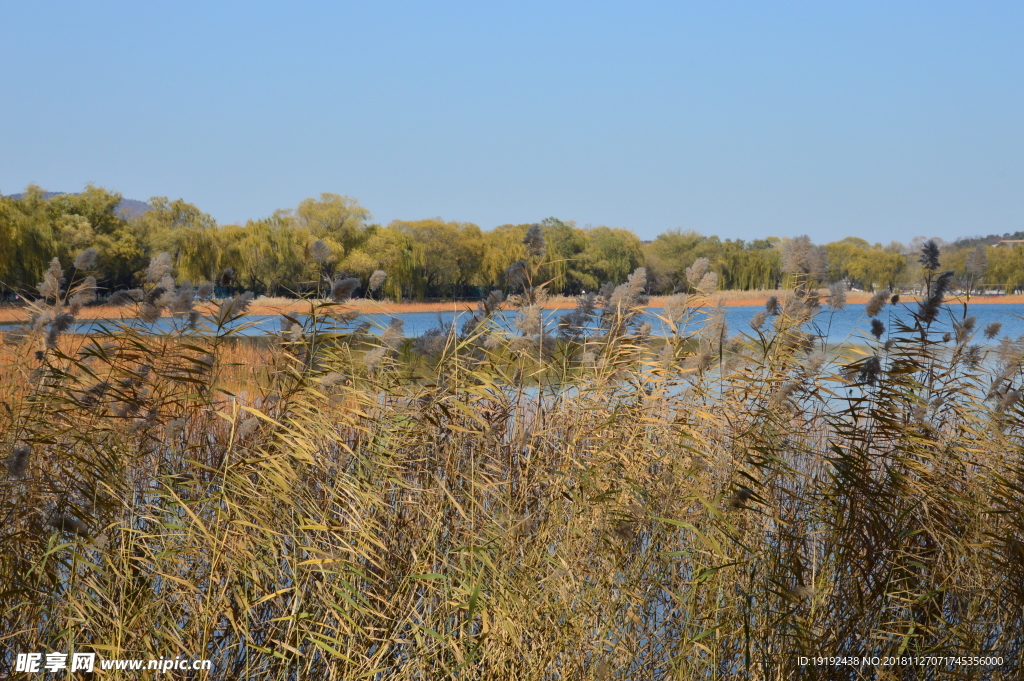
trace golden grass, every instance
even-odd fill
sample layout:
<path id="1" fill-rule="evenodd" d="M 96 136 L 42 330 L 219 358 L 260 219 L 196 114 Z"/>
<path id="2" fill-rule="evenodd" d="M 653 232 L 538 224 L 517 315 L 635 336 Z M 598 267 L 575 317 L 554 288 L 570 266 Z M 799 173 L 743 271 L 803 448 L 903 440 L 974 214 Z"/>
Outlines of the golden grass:
<path id="1" fill-rule="evenodd" d="M 1019 397 L 1024 349 L 1013 344 L 979 362 L 970 340 L 946 345 L 916 331 L 888 336 L 868 350 L 850 345 L 825 359 L 801 331 L 811 311 L 798 300 L 763 330 L 733 337 L 685 331 L 706 313 L 693 309 L 671 338 L 653 343 L 630 324 L 636 309 L 603 318 L 604 337 L 545 344 L 542 337 L 505 337 L 485 319 L 475 331 L 414 348 L 400 338 L 360 339 L 316 313 L 299 333 L 263 342 L 240 342 L 230 334 L 157 336 L 127 330 L 87 339 L 63 337 L 48 350 L 37 335 L 5 349 L 0 357 L 0 442 L 11 458 L 0 492 L 3 546 L 0 564 L 2 665 L 22 651 L 94 652 L 105 658 L 203 657 L 213 659 L 212 679 L 762 679 L 871 677 L 869 669 L 811 672 L 797 664 L 798 655 L 1003 655 L 1005 664 L 979 678 L 1016 678 L 1024 636 L 1024 418 Z M 878 670 L 878 678 L 924 678 L 904 667 Z"/>

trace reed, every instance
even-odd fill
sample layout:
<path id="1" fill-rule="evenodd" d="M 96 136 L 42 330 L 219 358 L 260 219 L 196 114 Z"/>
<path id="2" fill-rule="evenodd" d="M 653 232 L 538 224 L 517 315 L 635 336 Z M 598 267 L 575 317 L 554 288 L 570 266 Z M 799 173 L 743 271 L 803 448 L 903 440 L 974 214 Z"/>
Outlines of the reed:
<path id="1" fill-rule="evenodd" d="M 207 304 L 170 335 L 154 335 L 138 324 L 114 324 L 88 337 L 28 328 L 9 337 L 0 357 L 0 437 L 8 473 L 1 485 L 0 628 L 5 666 L 17 651 L 95 652 L 102 658 L 210 657 L 217 679 L 777 679 L 807 677 L 798 655 L 1003 655 L 1005 666 L 976 678 L 1017 678 L 1024 628 L 1024 483 L 1021 389 L 1024 343 L 1006 340 L 992 352 L 974 343 L 974 325 L 961 324 L 955 342 L 943 343 L 929 327 L 943 309 L 939 287 L 917 307 L 890 302 L 872 335 L 827 353 L 813 330 L 823 310 L 800 284 L 770 303 L 756 325 L 730 334 L 708 287 L 670 306 L 671 337 L 651 338 L 640 323 L 642 273 L 582 300 L 563 327 L 544 327 L 542 285 L 517 295 L 520 319 L 512 336 L 491 319 L 502 298 L 492 295 L 463 329 L 442 328 L 414 345 L 394 323 L 377 339 L 358 327 L 350 302 L 305 301 L 307 316 L 284 319 L 281 333 L 258 343 L 240 341 L 235 323 L 250 314 L 242 297 Z M 124 312 L 132 318 L 157 289 L 162 262 L 155 262 L 150 290 Z"/>

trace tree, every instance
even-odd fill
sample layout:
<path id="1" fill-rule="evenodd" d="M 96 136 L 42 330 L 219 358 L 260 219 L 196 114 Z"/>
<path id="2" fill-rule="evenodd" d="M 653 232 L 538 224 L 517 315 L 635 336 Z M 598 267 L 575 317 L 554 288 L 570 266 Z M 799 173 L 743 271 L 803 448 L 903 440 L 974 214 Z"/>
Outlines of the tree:
<path id="1" fill-rule="evenodd" d="M 88 248 L 96 248 L 99 254 L 96 267 L 102 283 L 108 288 L 129 287 L 135 283 L 138 272 L 144 267 L 147 260 L 145 247 L 140 241 L 138 229 L 117 211 L 122 199 L 122 194 L 89 184 L 78 194 L 59 194 L 49 200 L 49 215 L 60 246 L 54 252 L 63 262 L 71 262 L 79 252 Z"/>
<path id="2" fill-rule="evenodd" d="M 152 209 L 134 218 L 131 222 L 138 239 L 143 243 L 148 254 L 163 252 L 171 254 L 176 274 L 180 279 L 192 281 L 213 280 L 219 272 L 220 255 L 216 221 L 209 215 L 182 199 L 170 200 L 166 197 L 151 197 L 148 202 Z"/>
<path id="3" fill-rule="evenodd" d="M 580 270 L 584 279 L 582 284 L 591 290 L 597 289 L 605 282 L 622 283 L 637 268 L 645 264 L 642 245 L 638 237 L 628 230 L 603 226 L 587 230 L 588 243 L 586 248 L 580 256 L 582 266 Z"/>
<path id="4" fill-rule="evenodd" d="M 866 288 L 873 290 L 884 288 L 892 289 L 896 287 L 899 278 L 906 268 L 906 258 L 901 254 L 885 250 L 877 243 L 873 248 L 863 250 L 859 255 L 850 265 L 851 277 L 855 280 L 863 283 Z"/>
<path id="5" fill-rule="evenodd" d="M 1024 248 L 1020 244 L 1011 246 L 1001 246 L 992 248 L 989 257 L 988 269 L 990 280 L 1003 286 L 1006 293 L 1009 294 L 1024 286 Z"/>
<path id="6" fill-rule="evenodd" d="M 572 221 L 564 222 L 551 216 L 540 223 L 548 251 L 545 262 L 540 273 L 542 281 L 551 281 L 547 289 L 554 293 L 579 294 L 585 289 L 584 282 L 587 276 L 583 269 L 584 263 L 583 255 L 587 248 L 589 241 L 588 232 L 577 227 Z"/>
<path id="7" fill-rule="evenodd" d="M 780 247 L 782 266 L 784 271 L 795 276 L 812 281 L 824 280 L 828 272 L 827 252 L 825 247 L 814 245 L 807 234 L 790 239 L 785 240 Z"/>
<path id="8" fill-rule="evenodd" d="M 968 293 L 970 293 L 970 288 L 985 275 L 988 265 L 988 261 L 987 248 L 984 244 L 980 244 L 969 253 L 966 259 L 965 269 L 970 281 L 968 288 Z"/>
<path id="9" fill-rule="evenodd" d="M 319 199 L 308 198 L 301 201 L 294 213 L 295 227 L 309 230 L 314 239 L 321 239 L 338 246 L 335 253 L 339 260 L 345 257 L 364 242 L 366 237 L 366 225 L 371 216 L 369 211 L 360 205 L 356 199 L 346 196 L 329 193 L 322 193 Z M 289 213 L 283 213 L 280 217 L 286 217 Z"/>
<path id="10" fill-rule="evenodd" d="M 48 203 L 41 188 L 30 184 L 19 199 L 8 197 L 0 198 L 0 254 L 0 279 L 12 289 L 22 290 L 38 282 L 58 248 L 58 240 L 52 225 Z"/>
<path id="11" fill-rule="evenodd" d="M 364 245 L 365 252 L 375 263 L 375 267 L 387 272 L 387 277 L 383 286 L 384 294 L 395 299 L 414 295 L 414 285 L 417 273 L 414 247 L 411 236 L 396 229 L 384 228 L 374 230 Z"/>
<path id="12" fill-rule="evenodd" d="M 504 274 L 510 264 L 525 257 L 525 250 L 522 242 L 529 225 L 525 224 L 516 225 L 504 224 L 486 232 L 482 232 L 483 252 L 479 267 L 479 274 L 482 285 L 491 289 L 500 289 L 505 287 Z"/>
<path id="13" fill-rule="evenodd" d="M 471 286 L 480 284 L 479 265 L 484 252 L 484 242 L 479 227 L 471 223 L 445 222 L 440 218 L 408 222 L 394 221 L 388 227 L 408 236 L 412 245 L 414 275 L 413 288 L 415 297 L 454 295 L 457 286 Z"/>
<path id="14" fill-rule="evenodd" d="M 302 280 L 305 263 L 303 259 L 303 247 L 287 221 L 277 216 L 260 220 L 247 222 L 244 228 L 231 229 L 233 239 L 228 260 L 223 264 L 234 268 L 237 278 L 248 289 L 274 296 L 283 288 L 293 288 Z"/>
<path id="15" fill-rule="evenodd" d="M 721 244 L 721 252 L 716 263 L 712 264 L 712 269 L 720 274 L 722 287 L 727 289 L 742 290 L 776 288 L 782 275 L 781 258 L 778 250 L 768 240 L 758 240 L 748 244 L 741 240 L 727 240 Z"/>
<path id="16" fill-rule="evenodd" d="M 96 235 L 111 235 L 119 231 L 127 221 L 118 213 L 117 208 L 123 198 L 121 194 L 88 184 L 79 194 L 60 194 L 53 197 L 49 202 L 51 214 L 56 220 L 60 216 L 74 215 L 85 220 Z"/>
<path id="17" fill-rule="evenodd" d="M 855 267 L 854 263 L 870 248 L 870 244 L 866 240 L 855 237 L 848 237 L 839 241 L 826 244 L 825 249 L 828 262 L 828 280 L 832 282 L 845 281 L 851 284 L 855 283 L 862 288 L 868 288 L 870 284 L 864 284 L 855 278 L 852 271 Z"/>
<path id="18" fill-rule="evenodd" d="M 672 293 L 685 289 L 687 285 L 685 274 L 685 268 L 699 257 L 706 257 L 710 261 L 719 254 L 709 252 L 717 249 L 707 248 L 706 238 L 696 232 L 690 231 L 671 230 L 657 236 L 652 242 L 643 246 L 648 276 L 652 283 L 653 290 L 663 293 Z"/>

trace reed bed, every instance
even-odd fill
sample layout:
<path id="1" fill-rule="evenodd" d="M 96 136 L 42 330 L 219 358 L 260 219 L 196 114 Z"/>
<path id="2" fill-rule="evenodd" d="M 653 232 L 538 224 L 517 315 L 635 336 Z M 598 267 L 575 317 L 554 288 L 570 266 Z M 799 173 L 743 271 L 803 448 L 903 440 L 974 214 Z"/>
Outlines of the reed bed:
<path id="1" fill-rule="evenodd" d="M 957 338 L 942 339 L 928 329 L 943 308 L 943 283 L 920 305 L 877 304 L 878 333 L 827 353 L 813 330 L 828 323 L 815 292 L 799 286 L 768 305 L 751 328 L 729 331 L 719 310 L 701 291 L 663 305 L 672 335 L 654 340 L 640 320 L 642 275 L 582 299 L 557 327 L 543 325 L 543 291 L 527 279 L 511 303 L 495 292 L 468 323 L 405 340 L 396 321 L 377 338 L 358 325 L 348 300 L 307 303 L 307 317 L 282 317 L 281 332 L 259 344 L 235 339 L 248 300 L 225 299 L 167 336 L 119 324 L 80 340 L 53 331 L 63 311 L 39 318 L 7 339 L 0 384 L 0 442 L 8 454 L 6 479 L 0 485 L 0 608 L 4 666 L 20 651 L 96 652 L 101 658 L 211 658 L 216 679 L 656 679 L 925 678 L 916 668 L 801 668 L 799 656 L 999 655 L 1005 663 L 992 668 L 930 667 L 930 678 L 1018 678 L 1024 623 L 1024 478 L 1020 397 L 1024 343 L 1008 339 L 992 351 L 973 343 L 983 331 L 961 319 Z M 505 332 L 491 319 L 500 304 L 518 309 L 514 334 Z M 127 313 L 144 316 L 160 297 L 150 294 Z"/>

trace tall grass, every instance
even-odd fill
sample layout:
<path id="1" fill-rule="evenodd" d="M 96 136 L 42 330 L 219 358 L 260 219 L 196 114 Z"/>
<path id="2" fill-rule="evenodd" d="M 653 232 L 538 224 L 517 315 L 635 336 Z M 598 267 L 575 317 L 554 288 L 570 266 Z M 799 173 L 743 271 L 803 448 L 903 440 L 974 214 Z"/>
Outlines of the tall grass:
<path id="1" fill-rule="evenodd" d="M 45 329 L 10 338 L 0 388 L 0 441 L 10 456 L 0 491 L 0 639 L 4 666 L 20 651 L 94 652 L 105 658 L 211 657 L 217 679 L 570 679 L 871 678 L 872 670 L 818 671 L 797 666 L 800 655 L 999 654 L 1007 661 L 997 670 L 972 669 L 975 678 L 1016 678 L 1024 628 L 1024 470 L 1022 466 L 1021 343 L 1006 341 L 996 351 L 975 346 L 970 329 L 946 342 L 928 330 L 930 310 L 891 304 L 879 314 L 887 329 L 836 350 L 814 337 L 818 300 L 799 286 L 761 318 L 762 326 L 729 335 L 719 310 L 700 293 L 669 305 L 672 336 L 652 339 L 640 324 L 637 280 L 586 298 L 563 326 L 545 328 L 532 311 L 543 291 L 525 291 L 514 337 L 491 320 L 500 298 L 493 296 L 463 328 L 440 328 L 415 346 L 394 326 L 379 339 L 364 333 L 345 304 L 309 301 L 308 316 L 284 318 L 280 335 L 258 346 L 233 340 L 245 307 L 228 300 L 168 335 L 154 335 L 138 324 L 113 324 L 87 339 L 44 344 Z"/>

